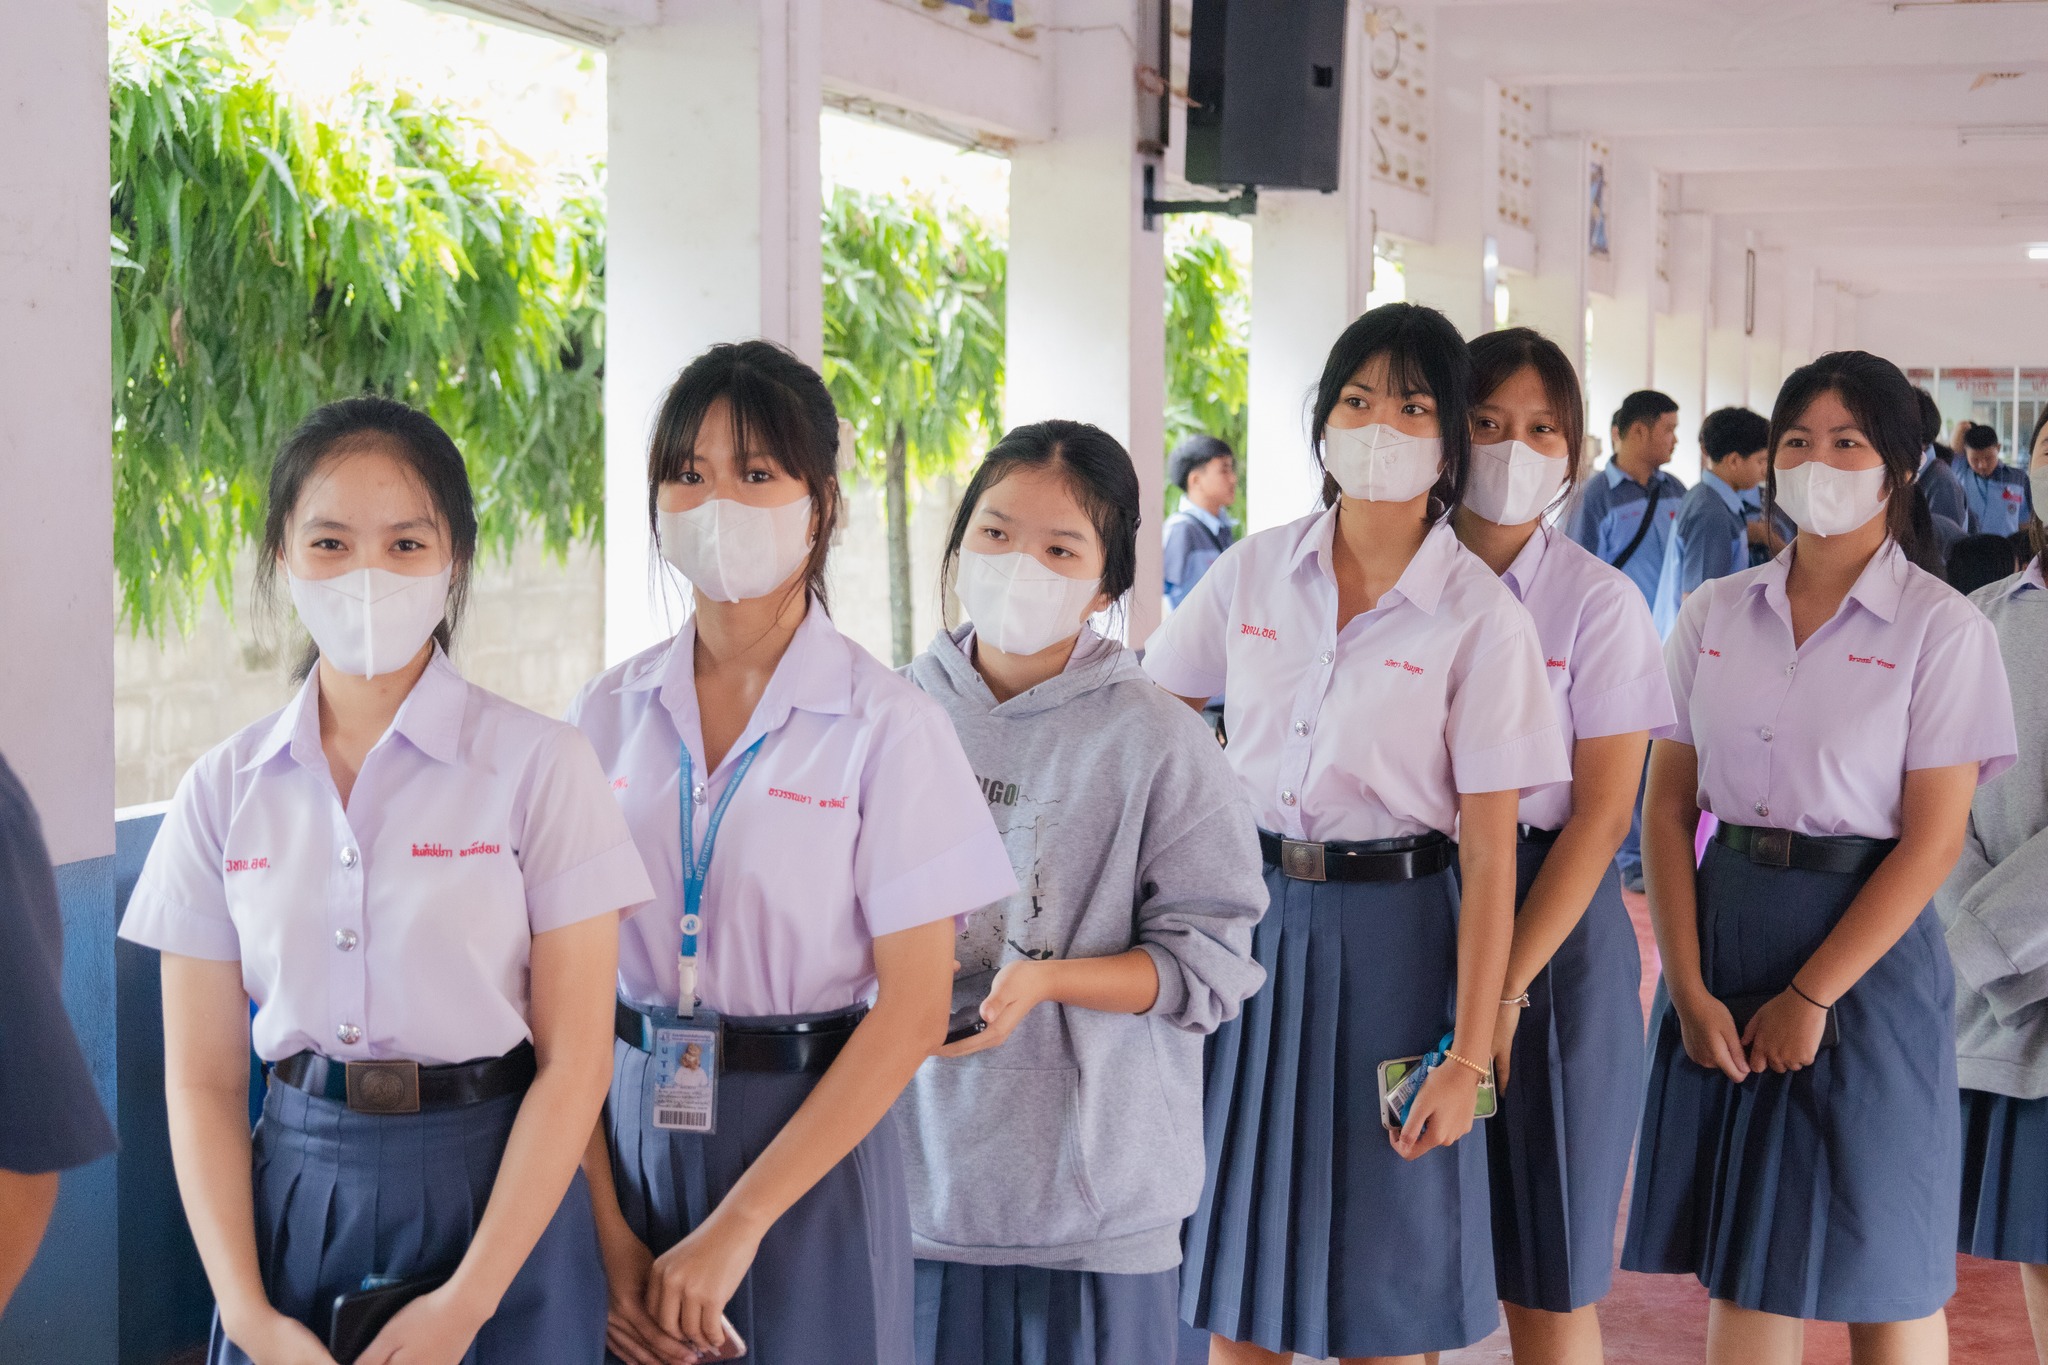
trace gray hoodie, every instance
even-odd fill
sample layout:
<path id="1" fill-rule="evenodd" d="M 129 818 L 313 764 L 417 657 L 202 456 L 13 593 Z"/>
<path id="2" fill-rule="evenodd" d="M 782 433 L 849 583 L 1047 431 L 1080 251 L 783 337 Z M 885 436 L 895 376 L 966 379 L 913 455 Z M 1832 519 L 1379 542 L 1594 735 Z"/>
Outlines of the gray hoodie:
<path id="1" fill-rule="evenodd" d="M 2012 693 L 2019 752 L 2016 765 L 1976 790 L 1962 856 L 1935 900 L 1955 966 L 1959 1081 L 1962 1087 L 2026 1099 L 2048 1096 L 2048 686 L 2048 598 L 2038 558 L 2027 572 L 1980 589 L 1970 599 L 1993 622 Z"/>
<path id="2" fill-rule="evenodd" d="M 1233 1016 L 1265 978 L 1251 955 L 1252 930 L 1267 905 L 1253 815 L 1208 728 L 1190 709 L 1152 684 L 1126 650 L 1085 631 L 1066 672 L 999 705 L 964 651 L 971 627 L 943 633 L 905 671 L 952 719 L 1010 853 L 1022 890 L 971 915 L 957 948 L 963 974 L 1018 960 L 1109 956 L 1139 946 L 1153 958 L 1160 982 L 1156 1003 L 1143 1015 L 1121 1015 L 1051 1004 L 1036 1007 L 1002 1045 L 969 1057 L 928 1059 L 901 1098 L 915 1253 L 922 1259 L 1116 1273 L 1152 1273 L 1178 1265 L 1180 1224 L 1197 1206 L 1203 1179 L 1202 1036 Z"/>

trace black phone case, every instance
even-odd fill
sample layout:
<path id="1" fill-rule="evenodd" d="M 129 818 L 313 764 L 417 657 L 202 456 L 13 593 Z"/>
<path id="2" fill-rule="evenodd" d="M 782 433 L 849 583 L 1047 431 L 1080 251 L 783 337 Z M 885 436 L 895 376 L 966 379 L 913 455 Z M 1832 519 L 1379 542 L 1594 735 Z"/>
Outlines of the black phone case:
<path id="1" fill-rule="evenodd" d="M 1784 992 L 1766 991 L 1757 993 L 1750 993 L 1723 998 L 1723 1003 L 1729 1010 L 1738 1033 L 1746 1029 L 1750 1021 L 1762 1006 Z M 1839 1029 L 1837 1011 L 1831 1007 L 1826 1010 L 1826 1018 L 1822 1037 L 1817 1050 L 1825 1050 L 1839 1043 Z"/>
<path id="2" fill-rule="evenodd" d="M 412 1301 L 441 1287 L 450 1277 L 448 1272 L 405 1279 L 398 1283 L 373 1289 L 345 1291 L 335 1296 L 328 1336 L 329 1353 L 339 1365 L 350 1365 L 365 1351 L 385 1325 Z"/>
<path id="3" fill-rule="evenodd" d="M 993 969 L 961 975 L 955 979 L 952 1006 L 945 1043 L 949 1044 L 963 1040 L 983 1031 L 986 1025 L 979 1015 L 980 1006 L 985 999 L 996 973 Z"/>

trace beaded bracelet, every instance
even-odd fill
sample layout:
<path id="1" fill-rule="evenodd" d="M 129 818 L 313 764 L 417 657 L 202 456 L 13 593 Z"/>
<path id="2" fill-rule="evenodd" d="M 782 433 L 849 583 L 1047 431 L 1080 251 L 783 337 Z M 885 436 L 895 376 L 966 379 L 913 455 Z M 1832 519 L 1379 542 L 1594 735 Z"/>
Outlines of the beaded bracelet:
<path id="1" fill-rule="evenodd" d="M 1490 1074 L 1489 1069 L 1464 1057 L 1457 1053 L 1446 1049 L 1444 1053 L 1445 1058 L 1461 1065 L 1475 1072 L 1483 1079 L 1487 1078 Z"/>

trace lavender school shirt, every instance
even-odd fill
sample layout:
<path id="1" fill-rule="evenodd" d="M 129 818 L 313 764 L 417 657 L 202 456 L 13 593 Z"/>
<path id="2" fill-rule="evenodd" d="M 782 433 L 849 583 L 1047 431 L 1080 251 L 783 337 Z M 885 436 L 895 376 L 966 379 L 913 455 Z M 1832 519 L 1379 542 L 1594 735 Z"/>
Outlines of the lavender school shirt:
<path id="1" fill-rule="evenodd" d="M 1912 562 L 1888 539 L 1862 572 L 1834 616 L 1795 649 L 1785 582 L 1797 544 L 1767 564 L 1703 584 L 1686 602 L 1664 653 L 1679 716 L 1672 738 L 1698 750 L 1698 805 L 1725 821 L 1824 836 L 1898 837 L 1904 772 L 1976 762 L 1980 784 L 2011 766 L 2018 754 L 2011 699 L 1993 627 L 1968 600 Z"/>

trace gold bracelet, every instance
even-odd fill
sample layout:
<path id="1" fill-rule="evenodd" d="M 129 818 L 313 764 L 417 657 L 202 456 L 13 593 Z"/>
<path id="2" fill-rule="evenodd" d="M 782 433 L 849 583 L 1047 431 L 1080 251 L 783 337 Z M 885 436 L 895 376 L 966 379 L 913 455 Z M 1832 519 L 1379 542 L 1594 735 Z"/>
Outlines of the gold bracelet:
<path id="1" fill-rule="evenodd" d="M 1478 1074 L 1483 1080 L 1490 1076 L 1489 1068 L 1478 1064 L 1453 1051 L 1446 1049 L 1443 1055 L 1449 1060 L 1468 1068 Z"/>

